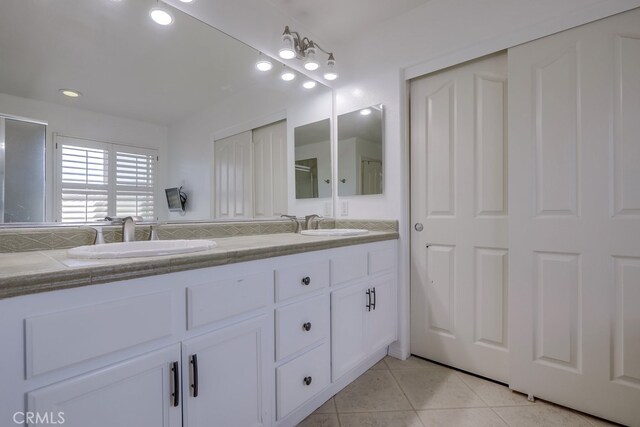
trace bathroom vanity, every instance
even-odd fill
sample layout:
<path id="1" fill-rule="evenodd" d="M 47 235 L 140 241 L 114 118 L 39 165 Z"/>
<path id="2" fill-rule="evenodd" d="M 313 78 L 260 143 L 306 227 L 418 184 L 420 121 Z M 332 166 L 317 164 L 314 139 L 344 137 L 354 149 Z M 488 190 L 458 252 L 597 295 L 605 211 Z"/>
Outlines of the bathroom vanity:
<path id="1" fill-rule="evenodd" d="M 11 274 L 0 277 L 0 287 L 5 290 L 13 283 L 39 276 L 38 287 L 23 291 L 36 293 L 0 299 L 3 382 L 0 391 L 0 425 L 10 425 L 15 412 L 34 412 L 54 416 L 62 412 L 67 426 L 293 426 L 382 358 L 389 344 L 396 340 L 397 232 L 385 231 L 347 237 L 317 237 L 288 233 L 220 238 L 215 249 L 193 254 L 111 261 L 67 260 L 64 251 L 31 252 L 56 262 L 39 273 L 21 272 L 15 254 L 0 254 L 4 261 L 12 255 L 16 264 Z"/>

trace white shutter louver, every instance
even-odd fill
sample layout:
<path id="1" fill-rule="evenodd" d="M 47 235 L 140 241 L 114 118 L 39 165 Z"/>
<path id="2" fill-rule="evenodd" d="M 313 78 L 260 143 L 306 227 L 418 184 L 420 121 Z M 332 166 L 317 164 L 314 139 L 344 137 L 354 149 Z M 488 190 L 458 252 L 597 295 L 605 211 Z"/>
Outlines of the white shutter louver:
<path id="1" fill-rule="evenodd" d="M 131 149 L 126 151 L 116 150 L 116 213 L 118 217 L 133 216 L 139 216 L 147 220 L 155 220 L 154 200 L 156 155 L 152 152 L 144 152 L 147 150 L 135 150 Z"/>
<path id="2" fill-rule="evenodd" d="M 92 148 L 72 145 L 62 144 L 60 165 L 61 177 L 61 222 L 85 222 L 101 220 L 108 214 L 108 150 L 104 148 Z"/>

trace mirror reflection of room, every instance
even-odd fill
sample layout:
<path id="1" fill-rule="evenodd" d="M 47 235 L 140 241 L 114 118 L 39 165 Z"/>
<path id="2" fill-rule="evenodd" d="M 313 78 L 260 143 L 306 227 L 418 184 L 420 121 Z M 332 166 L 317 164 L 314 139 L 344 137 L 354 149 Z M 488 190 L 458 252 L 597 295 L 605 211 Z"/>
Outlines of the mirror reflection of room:
<path id="1" fill-rule="evenodd" d="M 338 116 L 338 190 L 339 196 L 374 195 L 383 193 L 383 108 L 381 104 L 372 106 Z"/>
<path id="2" fill-rule="evenodd" d="M 296 199 L 327 198 L 331 196 L 331 155 L 330 132 L 330 119 L 323 120 L 301 126 L 295 128 L 294 136 L 295 140 L 295 179 Z"/>
<path id="3" fill-rule="evenodd" d="M 61 3 L 21 1 L 3 2 L 0 17 L 2 72 L 0 76 L 0 116 L 4 116 L 2 134 L 9 141 L 0 156 L 5 184 L 0 221 L 7 223 L 40 222 L 91 223 L 104 221 L 105 217 L 137 216 L 147 221 L 275 218 L 283 214 L 303 214 L 308 209 L 319 211 L 323 205 L 298 207 L 295 196 L 293 128 L 332 116 L 331 88 L 287 68 L 294 78 L 285 82 L 282 64 L 214 28 L 166 4 L 173 17 L 170 26 L 163 27 L 150 20 L 147 2 L 107 2 L 100 0 L 71 0 Z M 190 198 L 185 211 L 175 212 L 167 206 L 164 189 L 182 186 Z M 17 123 L 38 123 L 41 129 L 39 143 L 15 144 Z M 319 183 L 317 197 L 330 197 L 330 185 Z M 318 167 L 331 169 L 330 156 L 328 165 L 319 159 Z M 21 172 L 28 171 L 30 180 L 23 179 Z M 227 138 L 233 138 L 237 146 L 231 146 Z"/>

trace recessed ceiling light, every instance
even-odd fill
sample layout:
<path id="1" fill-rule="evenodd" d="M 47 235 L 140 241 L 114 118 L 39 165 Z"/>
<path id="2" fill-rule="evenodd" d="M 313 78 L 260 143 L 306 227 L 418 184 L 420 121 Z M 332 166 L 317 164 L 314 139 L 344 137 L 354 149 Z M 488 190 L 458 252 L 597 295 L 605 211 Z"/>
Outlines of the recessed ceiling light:
<path id="1" fill-rule="evenodd" d="M 373 111 L 369 108 L 366 108 L 360 111 L 360 113 L 361 115 L 366 116 L 371 114 L 372 112 Z"/>
<path id="2" fill-rule="evenodd" d="M 317 82 L 310 80 L 303 83 L 303 87 L 306 89 L 311 89 L 315 87 Z"/>
<path id="3" fill-rule="evenodd" d="M 281 75 L 282 80 L 286 81 L 290 81 L 294 79 L 295 79 L 295 75 L 292 71 L 285 68 Z"/>
<path id="4" fill-rule="evenodd" d="M 163 9 L 158 7 L 154 7 L 149 12 L 151 19 L 158 24 L 164 26 L 171 25 L 174 21 L 174 16 L 167 11 Z"/>
<path id="5" fill-rule="evenodd" d="M 81 96 L 82 94 L 79 92 L 75 90 L 69 89 L 60 89 L 59 92 L 68 97 L 73 98 L 77 98 Z"/>

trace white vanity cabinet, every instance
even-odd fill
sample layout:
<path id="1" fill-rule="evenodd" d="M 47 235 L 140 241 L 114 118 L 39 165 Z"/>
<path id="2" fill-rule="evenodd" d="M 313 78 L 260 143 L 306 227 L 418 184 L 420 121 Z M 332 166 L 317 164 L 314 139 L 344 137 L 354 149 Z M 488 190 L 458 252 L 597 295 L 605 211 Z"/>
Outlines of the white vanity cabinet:
<path id="1" fill-rule="evenodd" d="M 396 240 L 363 244 L 153 276 L 0 300 L 0 338 L 5 345 L 0 355 L 5 380 L 0 388 L 0 425 L 10 425 L 14 412 L 64 413 L 66 426 L 200 427 L 205 426 L 294 426 L 386 354 L 386 347 L 396 339 Z"/>
<path id="2" fill-rule="evenodd" d="M 30 424 L 59 424 L 71 427 L 103 427 L 126 426 L 149 427 L 179 427 L 182 423 L 182 415 L 179 372 L 180 346 L 176 344 L 117 364 L 27 393 L 28 409 L 32 413 L 48 417 L 48 423 L 34 421 Z M 8 420 L 2 420 L 2 425 L 10 425 Z M 21 421 L 24 417 L 20 415 L 17 419 Z"/>
<path id="3" fill-rule="evenodd" d="M 263 363 L 268 345 L 267 341 L 272 324 L 266 316 L 258 317 L 224 329 L 193 338 L 182 343 L 183 401 L 183 418 L 185 427 L 237 426 L 257 427 L 271 424 L 269 414 L 270 397 L 268 367 Z"/>

